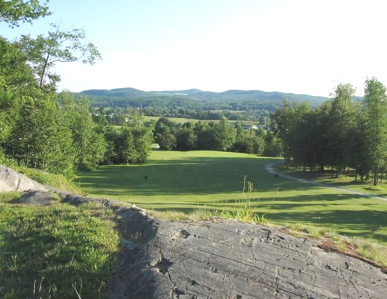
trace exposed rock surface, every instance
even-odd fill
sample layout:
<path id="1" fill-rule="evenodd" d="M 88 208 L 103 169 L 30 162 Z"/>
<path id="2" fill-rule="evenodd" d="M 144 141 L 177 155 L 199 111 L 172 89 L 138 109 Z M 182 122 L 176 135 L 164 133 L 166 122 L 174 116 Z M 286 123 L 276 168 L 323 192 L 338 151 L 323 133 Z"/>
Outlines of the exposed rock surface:
<path id="1" fill-rule="evenodd" d="M 39 190 L 46 191 L 46 188 L 42 185 L 20 173 L 19 173 L 12 169 L 4 166 L 0 165 L 0 192 L 16 191 Z"/>
<path id="2" fill-rule="evenodd" d="M 92 199 L 59 192 L 62 202 L 78 205 L 92 200 L 101 203 L 115 211 L 119 217 L 125 238 L 121 242 L 117 260 L 117 272 L 109 287 L 109 298 L 157 298 L 315 298 L 386 298 L 387 288 L 387 275 L 380 269 L 358 259 L 334 252 L 327 252 L 320 248 L 321 241 L 303 238 L 297 238 L 271 227 L 223 220 L 215 220 L 208 222 L 173 222 L 165 220 L 153 219 L 140 209 L 127 206 L 119 202 L 105 199 Z"/>
<path id="3" fill-rule="evenodd" d="M 20 198 L 17 198 L 11 201 L 12 203 L 27 204 L 48 205 L 52 204 L 57 201 L 58 201 L 59 197 L 54 195 L 56 194 L 48 191 L 26 191 L 26 192 L 22 194 Z"/>
<path id="4" fill-rule="evenodd" d="M 140 216 L 134 212 L 130 212 L 127 217 L 127 227 L 142 236 L 142 241 L 138 242 L 128 240 L 122 243 L 119 262 L 119 271 L 112 285 L 111 298 L 316 298 L 386 298 L 387 286 L 387 275 L 377 268 L 357 259 L 333 252 L 327 252 L 319 248 L 320 241 L 294 237 L 270 227 L 230 221 L 194 222 L 173 222 L 161 220 L 150 221 L 146 215 Z"/>

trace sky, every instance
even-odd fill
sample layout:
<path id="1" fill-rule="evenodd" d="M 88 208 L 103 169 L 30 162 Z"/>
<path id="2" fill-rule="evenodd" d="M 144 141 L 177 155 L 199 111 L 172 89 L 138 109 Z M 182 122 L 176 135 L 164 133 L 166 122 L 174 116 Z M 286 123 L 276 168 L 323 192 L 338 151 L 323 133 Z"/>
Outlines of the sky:
<path id="1" fill-rule="evenodd" d="M 387 86 L 387 47 L 386 36 L 387 20 L 385 16 L 387 1 L 383 0 L 197 0 L 65 0 L 50 0 L 51 16 L 37 20 L 32 25 L 26 24 L 14 29 L 0 23 L 0 35 L 12 40 L 23 34 L 47 34 L 50 23 L 60 23 L 63 28 L 83 28 L 86 32 L 88 41 L 94 43 L 102 54 L 102 60 L 91 66 L 80 63 L 67 63 L 57 64 L 55 71 L 60 74 L 62 79 L 58 86 L 60 91 L 64 89 L 76 92 L 91 89 L 108 89 L 130 87 L 147 91 L 156 90 L 181 90 L 195 88 L 207 91 L 221 92 L 232 89 L 275 91 L 328 97 L 337 83 L 351 83 L 357 90 L 356 95 L 363 96 L 365 79 L 375 77 Z"/>

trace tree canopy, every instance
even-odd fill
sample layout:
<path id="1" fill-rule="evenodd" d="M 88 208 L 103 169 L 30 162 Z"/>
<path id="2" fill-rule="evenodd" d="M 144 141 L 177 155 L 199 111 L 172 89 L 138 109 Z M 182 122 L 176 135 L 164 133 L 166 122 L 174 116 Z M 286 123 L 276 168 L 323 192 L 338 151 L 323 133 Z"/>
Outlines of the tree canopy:
<path id="1" fill-rule="evenodd" d="M 314 170 L 323 170 L 326 166 L 336 169 L 336 176 L 341 175 L 344 170 L 349 167 L 355 169 L 355 177 L 359 176 L 362 180 L 372 176 L 374 185 L 378 185 L 380 173 L 387 174 L 387 102 L 386 87 L 375 78 L 367 78 L 365 82 L 364 97 L 361 101 L 354 101 L 355 88 L 350 84 L 338 83 L 331 94 L 331 99 L 319 107 L 313 109 L 304 105 L 284 103 L 283 107 L 276 110 L 271 116 L 271 125 L 276 136 L 281 140 L 285 158 L 288 164 L 290 163 Z"/>
<path id="2" fill-rule="evenodd" d="M 0 22 L 6 22 L 12 27 L 18 26 L 20 22 L 25 22 L 32 23 L 32 21 L 42 17 L 50 15 L 51 13 L 48 6 L 49 1 L 48 0 L 41 3 L 40 1 L 36 0 L 25 1 L 21 0 L 0 0 Z"/>

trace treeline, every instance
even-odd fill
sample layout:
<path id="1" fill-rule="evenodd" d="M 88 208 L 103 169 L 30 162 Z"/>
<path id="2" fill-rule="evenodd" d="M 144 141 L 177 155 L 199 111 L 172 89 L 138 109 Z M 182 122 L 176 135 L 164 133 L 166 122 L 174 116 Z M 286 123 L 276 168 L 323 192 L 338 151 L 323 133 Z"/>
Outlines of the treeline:
<path id="1" fill-rule="evenodd" d="M 218 122 L 200 122 L 193 123 L 189 122 L 182 124 L 178 124 L 171 121 L 167 118 L 163 117 L 156 122 L 154 130 L 154 138 L 162 150 L 180 150 L 184 151 L 191 150 L 205 150 L 228 151 L 247 153 L 271 156 L 279 156 L 281 153 L 281 145 L 278 139 L 273 136 L 271 132 L 263 128 L 254 128 L 244 129 L 241 122 L 232 123 L 224 118 Z"/>
<path id="2" fill-rule="evenodd" d="M 61 76 L 52 72 L 53 67 L 57 61 L 66 62 L 80 61 L 90 64 L 101 58 L 97 48 L 91 43 L 86 42 L 86 37 L 83 29 L 74 29 L 70 31 L 63 31 L 58 25 L 53 25 L 51 30 L 45 35 L 39 35 L 33 38 L 26 34 L 12 41 L 0 36 L 0 164 L 14 164 L 41 169 L 54 173 L 59 173 L 71 178 L 77 168 L 92 168 L 101 163 L 138 163 L 146 160 L 152 140 L 152 130 L 139 124 L 129 123 L 120 127 L 110 125 L 101 117 L 97 122 L 93 119 L 90 106 L 87 100 L 83 99 L 76 101 L 70 93 L 57 94 L 56 85 Z M 51 14 L 46 3 L 41 5 L 39 1 L 10 1 L 0 7 L 0 22 L 6 22 L 10 27 L 17 26 L 21 22 L 31 22 L 36 19 Z"/>
<path id="3" fill-rule="evenodd" d="M 129 107 L 137 109 L 147 116 L 170 117 L 183 117 L 204 120 L 219 120 L 223 117 L 232 120 L 256 120 L 261 117 L 268 118 L 270 113 L 280 106 L 281 100 L 276 100 L 272 101 L 266 100 L 255 101 L 251 100 L 241 100 L 237 102 L 215 100 L 211 101 L 207 100 L 197 100 L 181 96 L 155 96 L 139 98 L 113 97 L 86 95 L 93 108 L 100 108 L 120 110 Z M 75 98 L 83 96 L 81 94 L 77 94 Z"/>
<path id="4" fill-rule="evenodd" d="M 109 125 L 103 117 L 98 124 L 93 120 L 89 104 L 86 100 L 75 102 L 73 96 L 68 93 L 62 93 L 58 95 L 54 93 L 42 93 L 31 96 L 11 98 L 7 103 L 1 100 L 0 113 L 0 120 L 2 127 L 0 138 L 0 163 L 15 164 L 45 170 L 49 172 L 62 174 L 70 178 L 74 175 L 76 169 L 92 169 L 101 164 L 139 163 L 143 163 L 148 156 L 153 139 L 151 128 L 146 128 L 141 121 L 136 124 L 130 123 L 120 126 Z"/>
<path id="5" fill-rule="evenodd" d="M 372 177 L 375 186 L 380 180 L 387 177 L 387 104 L 386 87 L 374 77 L 365 81 L 365 94 L 361 100 L 354 100 L 355 88 L 350 84 L 338 84 L 332 93 L 331 99 L 317 108 L 313 108 L 307 103 L 298 104 L 285 102 L 282 108 L 277 109 L 271 116 L 271 126 L 276 137 L 280 138 L 283 146 L 283 154 L 287 164 L 291 164 L 315 171 L 323 171 L 328 167 L 335 169 L 337 177 L 349 168 L 354 170 L 356 179 L 366 180 Z"/>

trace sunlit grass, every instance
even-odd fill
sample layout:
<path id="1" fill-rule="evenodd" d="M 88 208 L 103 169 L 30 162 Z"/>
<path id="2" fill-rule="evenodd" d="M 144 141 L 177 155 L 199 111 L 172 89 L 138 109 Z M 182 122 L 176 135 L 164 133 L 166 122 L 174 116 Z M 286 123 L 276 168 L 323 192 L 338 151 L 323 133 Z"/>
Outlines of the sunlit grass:
<path id="1" fill-rule="evenodd" d="M 273 224 L 285 226 L 298 223 L 314 226 L 349 236 L 371 238 L 387 245 L 387 202 L 372 198 L 364 197 L 274 176 L 265 170 L 264 165 L 279 159 L 261 158 L 252 155 L 224 152 L 202 151 L 181 152 L 153 151 L 148 162 L 142 165 L 103 166 L 93 172 L 80 173 L 78 181 L 85 192 L 94 197 L 112 198 L 135 204 L 140 207 L 161 212 L 181 212 L 188 215 L 195 213 L 225 214 L 229 213 L 230 217 L 248 218 L 247 216 L 256 215 Z M 243 192 L 244 185 L 247 181 L 253 183 L 252 192 Z"/>
<path id="2" fill-rule="evenodd" d="M 308 171 L 304 172 L 301 168 L 287 168 L 284 166 L 279 166 L 277 169 L 282 172 L 295 177 L 311 180 L 321 183 L 356 191 L 368 194 L 373 194 L 379 196 L 387 196 L 387 180 L 382 180 L 377 186 L 373 186 L 373 182 L 372 179 L 361 181 L 359 177 L 355 180 L 354 172 L 352 169 L 349 173 L 348 171 L 336 178 L 335 173 L 329 169 L 324 172 L 312 172 Z"/>
<path id="3" fill-rule="evenodd" d="M 22 205 L 0 204 L 0 298 L 105 298 L 105 292 L 106 284 L 113 274 L 114 262 L 114 256 L 117 249 L 119 238 L 118 233 L 115 229 L 114 215 L 109 209 L 91 204 L 79 207 L 60 204 L 48 207 Z"/>

